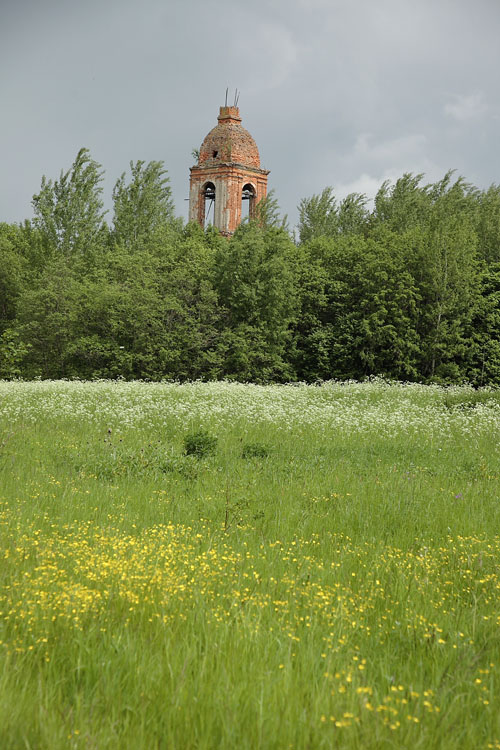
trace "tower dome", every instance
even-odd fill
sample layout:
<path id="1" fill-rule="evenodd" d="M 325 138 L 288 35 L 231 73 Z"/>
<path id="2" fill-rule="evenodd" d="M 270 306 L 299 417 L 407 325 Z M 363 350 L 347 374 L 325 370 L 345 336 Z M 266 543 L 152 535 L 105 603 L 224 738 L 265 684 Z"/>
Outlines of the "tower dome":
<path id="1" fill-rule="evenodd" d="M 258 148 L 250 133 L 242 126 L 238 107 L 225 106 L 220 108 L 218 123 L 204 139 L 200 149 L 198 163 L 190 169 L 190 198 L 189 215 L 190 221 L 197 221 L 203 228 L 209 220 L 225 236 L 231 236 L 243 218 L 242 206 L 248 206 L 247 216 L 251 219 L 255 214 L 256 205 L 267 194 L 267 176 L 269 172 L 261 168 Z"/>
<path id="2" fill-rule="evenodd" d="M 200 148 L 199 165 L 205 164 L 208 160 L 212 163 L 235 163 L 250 167 L 260 168 L 260 159 L 257 145 L 248 131 L 242 127 L 238 107 L 220 107 L 220 113 L 218 117 L 218 124 L 206 136 Z"/>

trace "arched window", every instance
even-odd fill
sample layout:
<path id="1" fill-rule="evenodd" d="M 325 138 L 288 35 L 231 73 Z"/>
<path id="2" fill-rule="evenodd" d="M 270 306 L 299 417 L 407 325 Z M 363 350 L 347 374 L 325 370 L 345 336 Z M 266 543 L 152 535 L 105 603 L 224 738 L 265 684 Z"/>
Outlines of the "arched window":
<path id="1" fill-rule="evenodd" d="M 242 202 L 241 217 L 242 221 L 246 219 L 250 219 L 254 218 L 255 214 L 255 202 L 256 192 L 254 187 L 251 183 L 246 183 L 242 189 Z"/>
<path id="2" fill-rule="evenodd" d="M 203 199 L 203 219 L 202 226 L 206 226 L 210 224 L 214 224 L 216 191 L 214 183 L 208 181 L 204 186 L 202 191 Z"/>

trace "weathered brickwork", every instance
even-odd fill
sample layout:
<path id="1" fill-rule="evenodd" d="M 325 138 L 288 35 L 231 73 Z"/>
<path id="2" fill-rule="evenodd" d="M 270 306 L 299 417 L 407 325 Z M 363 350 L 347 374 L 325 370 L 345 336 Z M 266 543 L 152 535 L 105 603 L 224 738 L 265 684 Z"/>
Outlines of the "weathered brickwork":
<path id="1" fill-rule="evenodd" d="M 221 107 L 217 126 L 211 130 L 202 143 L 198 164 L 190 169 L 190 202 L 189 219 L 205 226 L 205 205 L 214 195 L 213 212 L 213 224 L 226 236 L 232 235 L 242 219 L 242 205 L 243 195 L 249 202 L 249 216 L 254 215 L 256 204 L 266 195 L 268 170 L 261 169 L 258 148 L 251 135 L 241 125 L 241 119 L 238 107 Z"/>

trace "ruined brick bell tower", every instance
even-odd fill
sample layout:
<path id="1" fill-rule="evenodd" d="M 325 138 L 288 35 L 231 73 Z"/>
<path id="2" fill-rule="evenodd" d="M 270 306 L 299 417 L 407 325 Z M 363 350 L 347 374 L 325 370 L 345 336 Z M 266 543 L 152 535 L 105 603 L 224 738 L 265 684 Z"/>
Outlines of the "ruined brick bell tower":
<path id="1" fill-rule="evenodd" d="M 231 236 L 242 220 L 242 216 L 248 213 L 249 218 L 254 217 L 256 204 L 267 194 L 267 178 L 269 171 L 261 169 L 258 148 L 253 138 L 241 125 L 241 119 L 238 106 L 225 106 L 220 108 L 217 125 L 206 136 L 200 148 L 198 164 L 190 168 L 189 221 L 197 221 L 202 227 L 211 222 L 224 236 Z M 248 201 L 248 211 L 242 210 L 245 201 Z"/>

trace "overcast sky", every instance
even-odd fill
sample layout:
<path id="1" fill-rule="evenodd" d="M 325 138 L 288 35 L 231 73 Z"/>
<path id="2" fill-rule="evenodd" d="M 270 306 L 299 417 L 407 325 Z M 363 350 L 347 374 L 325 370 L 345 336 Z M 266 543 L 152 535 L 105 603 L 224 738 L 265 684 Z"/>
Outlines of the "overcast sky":
<path id="1" fill-rule="evenodd" d="M 407 172 L 424 172 L 428 181 L 439 179 L 450 168 L 481 188 L 500 182 L 500 0 L 200 0 L 0 0 L 0 221 L 15 222 L 32 216 L 31 197 L 38 191 L 42 174 L 53 179 L 70 167 L 80 147 L 85 146 L 106 171 L 105 200 L 110 208 L 112 186 L 131 160 L 163 160 L 169 173 L 178 214 L 186 215 L 191 152 L 214 125 L 227 88 L 241 90 L 239 105 L 244 124 L 259 145 L 262 166 L 271 170 L 269 185 L 294 224 L 299 200 L 332 185 L 339 198 L 355 190 L 373 196 L 384 179 L 393 179 Z"/>

